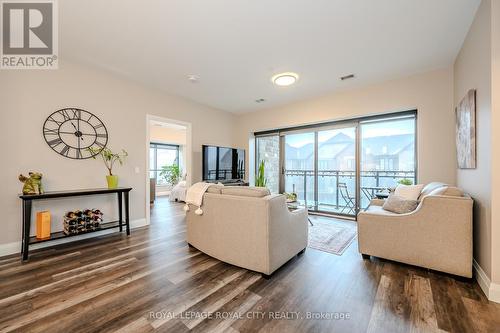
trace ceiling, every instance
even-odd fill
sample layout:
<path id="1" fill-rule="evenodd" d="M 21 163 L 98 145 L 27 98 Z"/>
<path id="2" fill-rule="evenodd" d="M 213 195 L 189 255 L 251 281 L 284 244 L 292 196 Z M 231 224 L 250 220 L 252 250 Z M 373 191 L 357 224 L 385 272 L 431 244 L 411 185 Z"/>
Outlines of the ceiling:
<path id="1" fill-rule="evenodd" d="M 318 96 L 334 91 L 405 76 L 451 65 L 456 57 L 472 21 L 480 0 L 230 0 L 84 0 L 59 0 L 60 57 L 111 71 L 153 87 L 223 110 L 238 113 L 258 110 Z M 300 75 L 299 81 L 291 87 L 276 87 L 269 80 L 275 73 L 293 71 Z M 353 73 L 357 76 L 353 80 L 340 81 L 339 77 Z M 189 74 L 200 77 L 196 84 L 186 78 Z M 261 104 L 254 101 L 261 98 L 266 99 Z"/>

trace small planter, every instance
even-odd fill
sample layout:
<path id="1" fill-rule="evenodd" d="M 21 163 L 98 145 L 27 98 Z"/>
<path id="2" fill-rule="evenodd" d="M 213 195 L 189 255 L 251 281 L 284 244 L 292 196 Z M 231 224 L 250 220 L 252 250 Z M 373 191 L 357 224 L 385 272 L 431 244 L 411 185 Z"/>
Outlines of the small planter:
<path id="1" fill-rule="evenodd" d="M 107 175 L 106 178 L 109 190 L 110 189 L 114 189 L 118 187 L 118 176 L 114 175 Z"/>

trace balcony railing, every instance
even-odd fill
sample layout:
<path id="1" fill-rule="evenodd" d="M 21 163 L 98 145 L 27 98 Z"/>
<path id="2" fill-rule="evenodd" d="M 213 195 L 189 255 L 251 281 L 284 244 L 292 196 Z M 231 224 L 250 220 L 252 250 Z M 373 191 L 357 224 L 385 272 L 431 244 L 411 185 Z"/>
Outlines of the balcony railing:
<path id="1" fill-rule="evenodd" d="M 318 187 L 316 195 L 314 192 L 314 170 L 285 170 L 285 182 L 287 191 L 292 190 L 290 185 L 294 185 L 295 191 L 301 199 L 309 203 L 314 202 L 313 206 L 328 206 L 334 206 L 336 210 L 341 210 L 347 208 L 351 209 L 353 207 L 346 207 L 349 203 L 345 196 L 355 196 L 355 187 L 356 171 L 332 170 L 326 170 L 318 171 Z M 361 182 L 360 191 L 360 207 L 366 207 L 375 194 L 388 188 L 396 186 L 397 182 L 402 179 L 410 179 L 413 183 L 415 180 L 415 175 L 414 171 L 391 170 L 376 170 L 372 171 L 360 171 Z M 343 193 L 339 184 L 346 184 L 347 189 Z M 288 177 L 296 177 L 298 178 L 294 181 Z M 305 187 L 307 193 L 303 192 Z"/>

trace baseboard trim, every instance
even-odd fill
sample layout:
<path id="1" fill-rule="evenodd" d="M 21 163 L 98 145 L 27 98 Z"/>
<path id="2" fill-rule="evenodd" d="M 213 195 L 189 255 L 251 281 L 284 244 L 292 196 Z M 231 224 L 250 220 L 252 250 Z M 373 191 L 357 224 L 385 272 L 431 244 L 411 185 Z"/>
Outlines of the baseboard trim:
<path id="1" fill-rule="evenodd" d="M 105 230 L 93 233 L 84 234 L 77 237 L 65 238 L 48 242 L 41 243 L 30 246 L 30 250 L 33 250 L 56 245 L 61 244 L 68 243 L 73 241 L 95 237 L 113 233 L 117 231 L 113 229 Z M 16 241 L 18 242 L 13 242 L 4 244 L 0 244 L 0 257 L 20 253 L 21 245 L 21 241 Z M 143 218 L 130 221 L 130 225 L 131 229 L 147 226 L 147 222 L 146 218 Z"/>
<path id="2" fill-rule="evenodd" d="M 500 284 L 492 283 L 490 279 L 481 267 L 476 260 L 473 260 L 473 265 L 476 279 L 480 287 L 488 299 L 493 302 L 500 303 Z"/>

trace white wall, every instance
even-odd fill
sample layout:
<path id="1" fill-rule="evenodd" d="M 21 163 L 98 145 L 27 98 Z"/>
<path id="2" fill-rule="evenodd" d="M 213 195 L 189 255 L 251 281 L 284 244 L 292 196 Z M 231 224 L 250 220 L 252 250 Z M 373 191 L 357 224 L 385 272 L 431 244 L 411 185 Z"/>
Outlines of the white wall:
<path id="1" fill-rule="evenodd" d="M 492 269 L 491 244 L 491 172 L 492 168 L 491 161 L 491 125 L 492 121 L 491 102 L 491 1 L 485 0 L 481 4 L 468 34 L 454 64 L 454 105 L 456 106 L 466 94 L 469 89 L 476 89 L 476 127 L 477 169 L 457 169 L 457 185 L 468 191 L 475 201 L 474 210 L 474 257 L 486 274 L 491 278 Z"/>
<path id="2" fill-rule="evenodd" d="M 104 187 L 106 171 L 100 161 L 88 160 L 72 160 L 58 155 L 46 144 L 42 134 L 43 121 L 54 111 L 69 106 L 82 108 L 99 116 L 107 127 L 109 134 L 109 147 L 116 149 L 125 148 L 130 155 L 125 165 L 116 169 L 121 185 L 133 187 L 131 195 L 131 219 L 141 222 L 145 218 L 146 140 L 146 113 L 192 123 L 193 153 L 193 181 L 201 180 L 201 145 L 206 143 L 228 146 L 233 144 L 231 129 L 235 117 L 231 114 L 220 111 L 131 82 L 104 72 L 68 63 L 60 63 L 60 70 L 1 71 L 0 76 L 0 130 L 3 148 L 1 173 L 3 177 L 3 187 L 0 196 L 2 216 L 2 231 L 0 235 L 0 250 L 19 251 L 18 242 L 21 236 L 21 203 L 17 196 L 23 185 L 17 180 L 18 174 L 34 170 L 44 173 L 44 183 L 47 190 L 57 190 L 100 187 Z M 62 212 L 70 209 L 94 207 L 102 208 L 108 217 L 116 216 L 113 196 L 105 200 L 94 198 L 82 198 L 40 202 L 35 205 L 34 211 L 49 208 L 53 213 L 53 229 L 60 229 Z M 139 167 L 139 173 L 134 172 L 135 167 Z"/>
<path id="3" fill-rule="evenodd" d="M 451 68 L 447 68 L 417 75 L 410 77 L 368 86 L 362 88 L 330 94 L 322 97 L 285 106 L 245 114 L 238 117 L 235 132 L 238 146 L 248 147 L 250 135 L 255 131 L 347 118 L 375 114 L 418 109 L 418 178 L 420 182 L 441 181 L 454 184 L 456 171 L 455 146 L 454 139 L 455 123 L 453 109 L 453 73 Z"/>
<path id="4" fill-rule="evenodd" d="M 500 170 L 500 1 L 492 1 L 492 30 L 491 34 L 492 48 L 492 134 L 491 140 L 492 144 L 491 160 L 493 173 L 492 174 L 492 280 L 497 286 L 496 295 L 497 299 L 500 303 L 500 173 L 497 171 Z"/>

